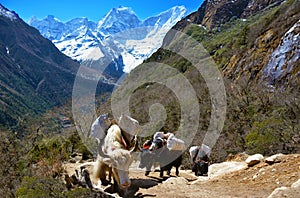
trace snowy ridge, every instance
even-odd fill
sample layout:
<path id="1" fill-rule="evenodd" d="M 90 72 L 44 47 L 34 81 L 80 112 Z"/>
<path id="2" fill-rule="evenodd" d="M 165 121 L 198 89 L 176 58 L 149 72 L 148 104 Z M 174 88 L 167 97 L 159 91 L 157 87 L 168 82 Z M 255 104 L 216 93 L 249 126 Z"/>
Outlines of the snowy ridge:
<path id="1" fill-rule="evenodd" d="M 18 15 L 13 11 L 10 11 L 4 7 L 0 4 L 0 16 L 3 16 L 9 18 L 11 21 L 19 19 Z"/>
<path id="2" fill-rule="evenodd" d="M 53 16 L 49 16 L 41 20 L 32 17 L 28 23 L 39 30 L 43 36 L 49 39 L 55 44 L 58 49 L 68 56 L 88 66 L 98 69 L 103 69 L 112 63 L 115 64 L 115 70 L 117 71 L 123 68 L 123 71 L 128 73 L 147 58 L 151 56 L 161 45 L 165 35 L 170 29 L 173 26 L 186 15 L 186 8 L 182 6 L 176 6 L 155 16 L 146 19 L 141 22 L 131 8 L 119 6 L 121 7 L 111 9 L 100 21 L 96 22 L 90 21 L 86 18 L 76 18 L 64 23 L 60 21 Z"/>

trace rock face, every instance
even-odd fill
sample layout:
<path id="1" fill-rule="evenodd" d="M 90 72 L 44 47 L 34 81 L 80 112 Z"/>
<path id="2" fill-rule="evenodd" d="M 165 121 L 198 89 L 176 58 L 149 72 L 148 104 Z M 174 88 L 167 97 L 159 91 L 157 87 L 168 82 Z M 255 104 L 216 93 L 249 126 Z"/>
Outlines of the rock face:
<path id="1" fill-rule="evenodd" d="M 263 9 L 269 7 L 269 8 L 272 7 L 276 6 L 283 2 L 285 0 L 252 0 L 248 1 L 248 4 L 244 11 L 241 15 L 242 18 L 246 18 L 253 15 L 257 13 Z"/>
<path id="2" fill-rule="evenodd" d="M 204 26 L 210 30 L 223 24 L 234 18 L 246 18 L 251 16 L 266 8 L 266 7 L 270 7 L 275 6 L 283 2 L 285 0 L 226 0 L 205 0 L 201 6 L 196 12 L 191 14 L 184 19 L 177 23 L 173 28 L 177 30 L 183 30 L 188 24 L 193 23 L 200 24 Z"/>
<path id="3" fill-rule="evenodd" d="M 208 1 L 204 1 L 198 11 L 191 14 L 176 24 L 173 28 L 177 30 L 183 30 L 191 24 L 197 24 L 203 27 L 207 32 L 220 32 L 227 28 L 223 26 L 226 22 L 243 21 L 245 24 L 253 18 L 253 16 L 264 15 L 264 19 L 257 17 L 261 21 L 256 24 L 241 26 L 242 30 L 240 35 L 245 34 L 239 38 L 242 38 L 238 45 L 245 45 L 238 48 L 240 49 L 231 49 L 236 44 L 231 43 L 229 49 L 237 51 L 228 56 L 228 61 L 222 63 L 221 67 L 225 76 L 227 76 L 232 79 L 238 79 L 243 75 L 252 80 L 262 80 L 266 82 L 267 86 L 273 87 L 279 84 L 281 85 L 288 84 L 288 86 L 299 83 L 299 56 L 300 58 L 299 45 L 299 1 L 293 1 L 273 0 L 269 1 L 265 0 L 237 0 L 231 1 L 212 0 Z M 218 51 L 225 51 L 224 47 L 227 45 L 222 41 L 210 53 L 219 57 L 224 60 Z M 285 23 L 289 18 L 289 24 Z"/>
<path id="4" fill-rule="evenodd" d="M 270 56 L 269 62 L 268 63 L 263 72 L 263 74 L 265 78 L 269 78 L 273 81 L 276 80 L 278 81 L 282 79 L 288 75 L 292 73 L 295 73 L 298 69 L 295 65 L 299 65 L 300 51 L 300 20 L 299 20 L 288 30 L 280 40 L 279 44 L 275 49 Z"/>
<path id="5" fill-rule="evenodd" d="M 201 24 L 209 29 L 211 29 L 220 25 L 223 24 L 228 21 L 232 18 L 235 17 L 240 18 L 247 6 L 250 0 L 242 0 L 228 1 L 217 0 L 213 1 L 209 1 L 205 9 L 205 14 L 202 19 Z"/>

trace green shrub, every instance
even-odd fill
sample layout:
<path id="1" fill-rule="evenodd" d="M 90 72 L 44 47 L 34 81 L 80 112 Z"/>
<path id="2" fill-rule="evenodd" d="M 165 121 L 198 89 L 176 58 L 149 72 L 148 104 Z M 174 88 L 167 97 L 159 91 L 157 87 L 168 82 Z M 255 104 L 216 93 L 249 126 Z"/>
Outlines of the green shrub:
<path id="1" fill-rule="evenodd" d="M 40 198 L 51 197 L 56 197 L 56 198 L 60 197 L 64 197 L 62 192 L 66 191 L 66 189 L 65 185 L 59 180 L 51 178 L 39 177 L 33 176 L 35 177 L 24 177 L 19 188 L 17 189 L 16 193 L 16 197 L 25 198 L 35 198 L 42 197 Z"/>
<path id="2" fill-rule="evenodd" d="M 275 119 L 271 118 L 267 118 L 266 120 L 259 122 L 254 122 L 253 126 L 250 132 L 246 137 L 246 146 L 247 150 L 251 153 L 259 153 L 264 154 L 269 153 L 268 150 L 272 149 L 273 146 L 278 144 L 279 143 L 279 139 L 278 134 L 276 130 L 279 126 L 281 124 L 280 120 Z"/>
<path id="3" fill-rule="evenodd" d="M 62 137 L 56 137 L 49 140 L 44 140 L 34 146 L 30 153 L 32 157 L 32 161 L 35 162 L 36 162 L 42 159 L 47 159 L 45 160 L 52 161 L 57 155 L 62 160 L 67 160 L 70 154 L 71 144 L 71 142 Z"/>
<path id="4" fill-rule="evenodd" d="M 72 146 L 71 147 L 71 151 L 72 153 L 76 151 L 77 152 L 82 153 L 82 156 L 83 160 L 87 159 L 92 158 L 92 153 L 90 152 L 82 141 L 80 137 L 76 131 L 75 133 L 73 133 L 68 139 L 68 143 L 69 141 Z"/>

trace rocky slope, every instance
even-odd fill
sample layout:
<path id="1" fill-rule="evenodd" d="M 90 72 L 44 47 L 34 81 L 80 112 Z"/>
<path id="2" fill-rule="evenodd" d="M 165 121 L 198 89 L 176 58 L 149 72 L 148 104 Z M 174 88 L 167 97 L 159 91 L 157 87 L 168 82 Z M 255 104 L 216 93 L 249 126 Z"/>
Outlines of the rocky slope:
<path id="1" fill-rule="evenodd" d="M 178 30 L 182 30 L 189 24 L 193 23 L 202 25 L 211 30 L 212 29 L 218 27 L 232 19 L 237 18 L 247 18 L 254 15 L 260 11 L 264 9 L 273 7 L 277 6 L 283 2 L 283 0 L 235 0 L 231 1 L 213 0 L 206 0 L 197 11 L 189 15 L 175 25 L 173 28 Z"/>
<path id="2" fill-rule="evenodd" d="M 300 128 L 299 117 L 300 113 L 299 102 L 299 41 L 298 22 L 300 18 L 300 2 L 295 0 L 279 1 L 266 3 L 266 1 L 250 1 L 239 10 L 237 18 L 228 17 L 229 21 L 222 21 L 222 24 L 204 22 L 205 14 L 214 13 L 215 8 L 222 9 L 231 4 L 246 1 L 205 1 L 196 13 L 191 14 L 177 24 L 172 28 L 182 31 L 203 45 L 207 54 L 202 57 L 206 58 L 209 54 L 216 64 L 222 75 L 226 93 L 226 118 L 223 128 L 213 149 L 213 160 L 218 161 L 222 160 L 230 153 L 246 151 L 250 153 L 259 152 L 268 155 L 280 152 L 285 153 L 292 153 L 299 152 L 300 147 L 299 143 L 300 137 L 298 132 Z M 197 57 L 201 51 L 191 46 L 187 39 L 179 40 L 179 45 L 171 42 L 178 35 L 170 31 L 165 38 L 163 46 L 144 63 L 155 63 L 156 70 L 144 77 L 140 77 L 144 74 L 146 68 L 142 65 L 132 70 L 120 88 L 120 90 L 127 90 L 137 78 L 142 79 L 139 86 L 130 94 L 130 102 L 129 106 L 131 115 L 139 120 L 142 125 L 150 124 L 157 124 L 159 128 L 148 129 L 147 133 L 154 134 L 155 130 L 174 131 L 181 129 L 180 123 L 183 117 L 182 108 L 191 103 L 186 93 L 187 102 L 183 102 L 176 93 L 177 89 L 165 85 L 163 80 L 157 80 L 162 74 L 157 63 L 163 63 L 180 72 L 174 78 L 182 75 L 191 83 L 192 88 L 184 87 L 180 90 L 188 90 L 195 91 L 199 104 L 199 126 L 193 140 L 193 144 L 201 144 L 209 128 L 215 104 L 210 95 L 212 87 L 194 66 L 187 60 L 182 55 Z M 261 5 L 254 9 L 249 3 Z M 194 131 L 186 129 L 187 136 Z M 162 120 L 154 120 L 163 114 Z M 228 9 L 225 14 L 231 15 Z M 180 81 L 176 85 L 180 88 Z M 182 53 L 181 57 L 176 52 Z M 213 81 L 218 82 L 220 78 Z M 158 102 L 161 106 L 156 105 Z"/>
<path id="3" fill-rule="evenodd" d="M 206 30 L 218 33 L 211 37 L 218 42 L 211 46 L 207 46 L 207 49 L 216 61 L 220 63 L 223 71 L 225 75 L 235 79 L 239 78 L 243 75 L 247 75 L 249 79 L 263 79 L 268 81 L 268 84 L 274 85 L 280 82 L 284 84 L 294 83 L 298 83 L 299 71 L 297 60 L 299 55 L 299 48 L 298 50 L 299 40 L 298 28 L 299 20 L 299 2 L 295 1 L 281 1 L 283 0 L 271 1 L 235 0 L 237 1 L 205 1 L 197 12 L 193 13 L 175 25 L 174 29 L 183 31 L 192 24 L 198 24 L 203 26 Z M 230 32 L 229 26 L 232 29 L 236 28 L 237 33 Z M 232 50 L 228 53 L 224 53 L 225 50 Z"/>

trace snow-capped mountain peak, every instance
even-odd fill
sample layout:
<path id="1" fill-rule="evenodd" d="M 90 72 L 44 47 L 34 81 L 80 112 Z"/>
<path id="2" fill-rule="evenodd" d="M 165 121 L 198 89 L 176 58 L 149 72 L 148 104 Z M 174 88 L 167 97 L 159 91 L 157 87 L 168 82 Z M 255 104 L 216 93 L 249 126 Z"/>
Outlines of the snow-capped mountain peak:
<path id="1" fill-rule="evenodd" d="M 152 55 L 161 45 L 164 37 L 168 30 L 186 15 L 186 9 L 182 6 L 176 6 L 155 16 L 140 21 L 137 16 L 131 8 L 119 6 L 121 7 L 111 9 L 98 23 L 90 21 L 86 18 L 75 18 L 65 23 L 61 22 L 53 16 L 49 16 L 42 20 L 34 18 L 28 23 L 37 28 L 43 36 L 49 39 L 65 54 L 91 67 L 103 70 L 108 66 L 115 69 L 118 76 L 122 71 L 129 72 L 144 60 Z M 116 72 L 108 72 L 111 74 Z"/>
<path id="2" fill-rule="evenodd" d="M 143 25 L 146 26 L 153 26 L 157 25 L 160 26 L 168 24 L 173 26 L 171 21 L 177 21 L 180 17 L 180 19 L 184 17 L 187 11 L 185 7 L 183 6 L 175 6 L 155 16 L 149 17 L 143 21 Z M 170 24 L 165 22 L 169 20 L 170 20 Z"/>
<path id="3" fill-rule="evenodd" d="M 112 33 L 117 33 L 124 30 L 137 27 L 140 25 L 140 21 L 132 9 L 128 7 L 121 7 L 121 6 L 118 8 L 114 8 L 110 10 L 108 14 L 105 15 L 103 19 L 101 19 L 98 23 L 98 28 L 103 31 L 106 31 Z"/>
<path id="4" fill-rule="evenodd" d="M 35 16 L 31 17 L 28 22 L 30 25 L 36 28 L 40 31 L 42 35 L 50 40 L 60 40 L 63 35 L 65 25 L 64 23 L 59 21 L 56 17 L 52 15 L 48 15 L 47 17 L 42 20 L 37 19 Z"/>

